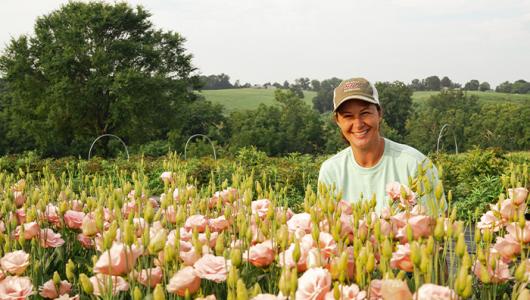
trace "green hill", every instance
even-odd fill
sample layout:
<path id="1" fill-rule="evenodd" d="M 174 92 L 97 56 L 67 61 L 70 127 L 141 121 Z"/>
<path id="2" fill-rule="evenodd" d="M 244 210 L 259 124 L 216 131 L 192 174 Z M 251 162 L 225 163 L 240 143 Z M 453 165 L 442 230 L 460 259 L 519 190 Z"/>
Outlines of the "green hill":
<path id="1" fill-rule="evenodd" d="M 262 103 L 268 105 L 275 105 L 274 94 L 275 89 L 245 88 L 239 89 L 206 90 L 199 93 L 204 96 L 207 100 L 224 105 L 228 112 L 235 110 L 255 109 Z M 304 96 L 303 101 L 312 106 L 312 99 L 316 96 L 316 92 L 310 91 L 304 91 Z"/>
<path id="2" fill-rule="evenodd" d="M 246 88 L 240 89 L 205 90 L 199 93 L 204 96 L 207 100 L 224 105 L 228 113 L 234 110 L 255 109 L 262 103 L 269 105 L 274 105 L 274 89 Z M 530 103 L 530 94 L 523 95 L 519 94 L 513 94 L 490 92 L 468 91 L 466 93 L 470 95 L 477 95 L 481 103 L 500 103 L 504 102 L 525 103 Z M 434 91 L 422 91 L 413 93 L 413 101 L 417 103 L 421 103 L 425 101 L 432 95 L 439 93 Z M 304 102 L 312 106 L 312 99 L 316 96 L 316 92 L 310 91 L 304 91 Z"/>

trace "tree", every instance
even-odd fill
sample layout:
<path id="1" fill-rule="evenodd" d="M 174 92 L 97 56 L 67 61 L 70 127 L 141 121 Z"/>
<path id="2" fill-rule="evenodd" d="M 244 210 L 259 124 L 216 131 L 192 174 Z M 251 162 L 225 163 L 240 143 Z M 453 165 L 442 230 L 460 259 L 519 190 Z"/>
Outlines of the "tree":
<path id="1" fill-rule="evenodd" d="M 296 85 L 300 86 L 302 90 L 309 90 L 310 88 L 310 79 L 306 77 L 307 78 L 302 77 L 301 78 L 295 79 L 295 85 Z"/>
<path id="2" fill-rule="evenodd" d="M 320 88 L 320 81 L 315 79 L 311 80 L 311 90 L 316 91 L 318 91 Z"/>
<path id="3" fill-rule="evenodd" d="M 479 87 L 479 90 L 482 91 L 488 91 L 492 88 L 490 88 L 490 84 L 487 82 L 482 82 Z"/>
<path id="4" fill-rule="evenodd" d="M 424 90 L 424 86 L 420 80 L 418 79 L 414 79 L 411 81 L 410 88 L 413 89 L 415 91 L 420 91 Z"/>
<path id="5" fill-rule="evenodd" d="M 510 81 L 506 81 L 500 84 L 500 85 L 496 87 L 495 91 L 497 92 L 504 93 L 511 93 L 512 91 L 512 83 L 508 82 Z"/>
<path id="6" fill-rule="evenodd" d="M 303 87 L 297 84 L 292 84 L 289 88 L 289 90 L 293 92 L 296 96 L 300 98 L 304 98 Z"/>
<path id="7" fill-rule="evenodd" d="M 99 135 L 110 133 L 118 135 L 129 144 L 136 144 L 155 139 L 165 139 L 173 131 L 173 136 L 190 134 L 184 129 L 189 125 L 181 121 L 188 119 L 187 107 L 201 100 L 191 91 L 201 86 L 197 76 L 192 75 L 195 69 L 191 63 L 192 56 L 184 48 L 185 39 L 179 33 L 155 29 L 149 19 L 150 14 L 140 6 L 132 8 L 125 3 L 109 4 L 102 2 L 70 2 L 54 12 L 38 18 L 35 24 L 33 36 L 21 36 L 11 40 L 0 60 L 0 70 L 3 74 L 9 91 L 5 97 L 9 127 L 8 138 L 16 142 L 20 149 L 36 147 L 46 155 L 85 154 L 91 141 Z M 203 101 L 202 108 L 211 106 L 208 102 Z"/>
<path id="8" fill-rule="evenodd" d="M 429 76 L 431 77 L 427 77 L 424 81 L 424 85 L 426 90 L 435 91 L 439 91 L 440 89 L 441 82 L 438 76 Z"/>
<path id="9" fill-rule="evenodd" d="M 272 85 L 276 88 L 278 89 L 282 88 L 282 85 L 280 83 L 276 82 L 275 81 Z"/>
<path id="10" fill-rule="evenodd" d="M 313 99 L 313 108 L 321 113 L 333 110 L 333 92 L 336 87 L 340 84 L 342 80 L 334 77 L 330 79 L 323 80 L 320 85 L 320 89 L 317 91 L 317 95 Z"/>
<path id="11" fill-rule="evenodd" d="M 234 87 L 230 82 L 230 77 L 223 73 L 218 75 L 201 76 L 200 79 L 203 84 L 203 88 L 204 90 L 225 89 L 230 89 Z"/>
<path id="12" fill-rule="evenodd" d="M 514 82 L 512 86 L 512 93 L 523 94 L 529 93 L 530 91 L 530 82 L 526 82 L 526 81 L 521 79 Z"/>
<path id="13" fill-rule="evenodd" d="M 383 117 L 388 126 L 396 130 L 400 136 L 404 136 L 406 132 L 406 122 L 412 112 L 412 96 L 413 92 L 411 88 L 407 87 L 403 82 L 396 81 L 392 83 L 386 82 L 379 82 L 375 84 L 377 90 L 378 90 L 380 102 L 384 112 Z"/>
<path id="14" fill-rule="evenodd" d="M 441 79 L 440 84 L 440 86 L 443 88 L 451 88 L 452 86 L 452 81 L 446 76 L 445 76 Z"/>
<path id="15" fill-rule="evenodd" d="M 290 85 L 288 81 L 286 79 L 283 84 L 283 88 L 288 89 Z"/>
<path id="16" fill-rule="evenodd" d="M 480 84 L 478 80 L 472 80 L 468 82 L 467 82 L 464 87 L 464 90 L 474 91 L 478 91 L 479 89 Z"/>

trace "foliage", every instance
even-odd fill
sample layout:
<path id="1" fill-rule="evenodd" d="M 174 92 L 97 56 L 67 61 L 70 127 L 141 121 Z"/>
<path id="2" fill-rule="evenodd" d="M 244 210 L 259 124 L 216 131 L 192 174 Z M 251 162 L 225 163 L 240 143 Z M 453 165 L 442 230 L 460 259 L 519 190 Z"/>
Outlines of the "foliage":
<path id="1" fill-rule="evenodd" d="M 406 122 L 412 112 L 412 97 L 413 91 L 403 83 L 398 81 L 392 83 L 386 82 L 379 82 L 375 84 L 378 91 L 381 105 L 383 109 L 383 117 L 387 125 L 396 131 L 401 136 L 405 136 L 406 132 Z M 397 139 L 401 141 L 401 138 Z"/>
<path id="2" fill-rule="evenodd" d="M 205 90 L 226 89 L 234 88 L 234 87 L 230 82 L 230 78 L 227 74 L 222 73 L 218 75 L 200 76 L 200 80 L 203 84 L 203 89 Z"/>
<path id="3" fill-rule="evenodd" d="M 321 113 L 327 112 L 333 110 L 333 92 L 336 87 L 340 84 L 342 80 L 338 78 L 332 77 L 334 78 L 323 80 L 320 84 L 320 88 L 317 92 L 317 95 L 313 99 L 313 108 Z"/>
<path id="4" fill-rule="evenodd" d="M 479 81 L 474 79 L 468 82 L 464 85 L 464 90 L 476 91 L 479 90 L 480 85 Z"/>
<path id="5" fill-rule="evenodd" d="M 495 90 L 497 92 L 509 93 L 522 94 L 526 94 L 530 93 L 530 82 L 528 82 L 522 79 L 518 80 L 513 83 L 506 81 L 497 86 Z"/>
<path id="6" fill-rule="evenodd" d="M 56 11 L 38 18 L 35 24 L 33 36 L 22 36 L 12 39 L 0 60 L 0 70 L 4 75 L 7 91 L 2 97 L 3 107 L 2 118 L 8 126 L 7 137 L 12 144 L 9 151 L 19 151 L 34 147 L 46 155 L 80 154 L 85 152 L 90 141 L 102 134 L 111 133 L 120 136 L 128 144 L 138 144 L 157 139 L 165 139 L 170 130 L 184 134 L 189 125 L 185 122 L 189 106 L 199 101 L 190 90 L 199 86 L 198 78 L 192 74 L 195 70 L 191 63 L 191 55 L 187 53 L 183 46 L 185 40 L 180 34 L 155 29 L 149 19 L 150 14 L 141 7 L 131 8 L 126 3 L 110 4 L 99 2 L 71 2 Z"/>

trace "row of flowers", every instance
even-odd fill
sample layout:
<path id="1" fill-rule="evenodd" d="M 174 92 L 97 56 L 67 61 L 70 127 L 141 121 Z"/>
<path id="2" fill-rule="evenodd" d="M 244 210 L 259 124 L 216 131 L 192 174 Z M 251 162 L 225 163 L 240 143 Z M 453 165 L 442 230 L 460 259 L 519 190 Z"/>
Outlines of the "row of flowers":
<path id="1" fill-rule="evenodd" d="M 318 186 L 318 194 L 309 188 L 304 199 L 304 211 L 295 213 L 287 205 L 281 189 L 263 189 L 251 174 L 234 174 L 231 189 L 225 181 L 221 191 L 208 195 L 214 185 L 201 189 L 187 184 L 185 175 L 165 171 L 161 176 L 166 193 L 148 198 L 146 179 L 136 175 L 131 183 L 122 178 L 123 185 L 117 188 L 110 184 L 100 185 L 96 179 L 93 185 L 75 193 L 70 180 L 59 181 L 49 175 L 37 180 L 30 177 L 13 182 L 13 177 L 0 175 L 4 200 L 1 208 L 0 239 L 4 244 L 0 261 L 0 299 L 23 299 L 32 295 L 53 299 L 77 299 L 81 296 L 109 298 L 128 297 L 141 300 L 149 294 L 157 300 L 167 298 L 274 299 L 451 299 L 472 297 L 491 298 L 505 291 L 521 297 L 530 296 L 526 287 L 530 273 L 527 244 L 530 240 L 530 225 L 525 219 L 528 191 L 525 187 L 509 188 L 480 220 L 473 242 L 477 253 L 469 253 L 465 238 L 465 224 L 455 219 L 456 211 L 450 210 L 451 196 L 445 197 L 440 184 L 426 182 L 425 172 L 419 171 L 420 176 L 411 181 L 410 187 L 397 183 L 387 185 L 389 206 L 376 213 L 374 199 L 353 204 L 336 198 L 325 186 Z M 520 182 L 529 182 L 525 174 L 513 170 L 511 175 Z"/>

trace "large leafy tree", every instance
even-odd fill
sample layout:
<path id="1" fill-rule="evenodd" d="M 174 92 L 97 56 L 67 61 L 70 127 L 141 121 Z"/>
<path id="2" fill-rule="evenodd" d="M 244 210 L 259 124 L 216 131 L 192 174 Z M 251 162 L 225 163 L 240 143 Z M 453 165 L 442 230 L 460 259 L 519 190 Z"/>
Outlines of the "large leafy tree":
<path id="1" fill-rule="evenodd" d="M 375 84 L 379 94 L 379 98 L 384 112 L 383 117 L 388 126 L 396 130 L 401 137 L 405 135 L 406 131 L 406 122 L 412 112 L 412 98 L 413 90 L 401 81 L 396 81 L 392 83 L 386 82 L 379 82 Z"/>
<path id="2" fill-rule="evenodd" d="M 185 109 L 198 100 L 191 90 L 199 86 L 198 77 L 193 75 L 192 57 L 184 48 L 185 39 L 178 33 L 155 29 L 149 19 L 150 14 L 140 6 L 134 8 L 124 3 L 109 4 L 102 2 L 71 2 L 55 11 L 37 19 L 32 36 L 21 36 L 11 40 L 0 59 L 0 70 L 3 74 L 7 90 L 2 99 L 4 122 L 9 123 L 7 137 L 21 149 L 10 149 L 14 151 L 35 147 L 48 155 L 77 154 L 85 153 L 91 140 L 99 135 L 110 133 L 120 136 L 128 143 L 133 144 L 155 139 L 165 139 L 170 131 L 182 133 L 187 125 L 181 120 L 190 120 Z"/>
<path id="3" fill-rule="evenodd" d="M 318 111 L 322 113 L 333 110 L 333 93 L 335 88 L 340 84 L 342 80 L 338 78 L 332 77 L 334 78 L 323 80 L 320 84 L 319 89 L 317 90 L 317 94 L 313 99 L 313 108 Z"/>

